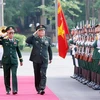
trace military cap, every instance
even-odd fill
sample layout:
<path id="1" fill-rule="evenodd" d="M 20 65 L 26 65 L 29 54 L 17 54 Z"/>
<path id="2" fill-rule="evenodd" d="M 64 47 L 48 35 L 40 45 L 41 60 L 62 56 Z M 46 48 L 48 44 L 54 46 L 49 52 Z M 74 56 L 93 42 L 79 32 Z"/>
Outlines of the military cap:
<path id="1" fill-rule="evenodd" d="M 95 27 L 95 33 L 99 33 L 100 31 L 100 24 L 97 24 Z"/>
<path id="2" fill-rule="evenodd" d="M 7 31 L 11 32 L 15 32 L 15 28 L 12 26 L 8 26 L 6 29 L 6 33 Z"/>
<path id="3" fill-rule="evenodd" d="M 38 25 L 36 28 L 36 30 L 43 30 L 47 28 L 43 25 Z"/>

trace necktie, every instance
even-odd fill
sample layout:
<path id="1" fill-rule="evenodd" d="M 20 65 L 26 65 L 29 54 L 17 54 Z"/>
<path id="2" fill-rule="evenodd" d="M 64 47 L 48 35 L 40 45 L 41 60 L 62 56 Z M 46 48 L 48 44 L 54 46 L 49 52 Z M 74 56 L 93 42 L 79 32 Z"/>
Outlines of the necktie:
<path id="1" fill-rule="evenodd" d="M 10 39 L 10 42 L 13 42 L 13 39 Z"/>

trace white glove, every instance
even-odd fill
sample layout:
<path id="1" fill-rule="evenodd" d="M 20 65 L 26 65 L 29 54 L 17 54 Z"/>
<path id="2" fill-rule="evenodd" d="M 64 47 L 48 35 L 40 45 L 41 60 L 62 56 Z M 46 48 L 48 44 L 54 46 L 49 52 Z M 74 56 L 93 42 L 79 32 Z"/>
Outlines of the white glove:
<path id="1" fill-rule="evenodd" d="M 100 53 L 100 50 L 97 51 Z"/>
<path id="2" fill-rule="evenodd" d="M 8 36 L 6 35 L 9 33 L 6 33 L 2 34 L 2 37 Z"/>
<path id="3" fill-rule="evenodd" d="M 35 33 L 36 35 L 39 30 L 38 30 L 34 32 L 33 35 L 34 37 L 35 35 Z"/>

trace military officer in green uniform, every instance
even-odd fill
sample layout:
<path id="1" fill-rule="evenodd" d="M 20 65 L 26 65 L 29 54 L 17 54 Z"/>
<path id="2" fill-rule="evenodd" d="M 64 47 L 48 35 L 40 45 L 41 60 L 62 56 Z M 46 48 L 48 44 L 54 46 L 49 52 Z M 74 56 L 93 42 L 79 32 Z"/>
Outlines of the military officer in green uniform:
<path id="1" fill-rule="evenodd" d="M 93 56 L 93 68 L 94 76 L 94 80 L 95 84 L 91 87 L 95 90 L 100 90 L 100 52 L 99 54 L 100 46 L 100 32 L 98 35 L 98 40 L 95 41 L 93 45 L 94 49 Z"/>
<path id="2" fill-rule="evenodd" d="M 30 58 L 30 61 L 34 62 L 33 63 L 34 70 L 35 80 L 35 85 L 36 91 L 39 93 L 37 94 L 43 95 L 45 94 L 45 90 L 44 92 L 46 85 L 46 73 L 48 65 L 48 63 L 51 63 L 52 59 L 52 55 L 51 42 L 49 37 L 45 36 L 45 26 L 43 25 L 38 25 L 36 28 L 36 32 L 31 36 L 27 38 L 26 43 L 34 46 L 33 47 Z"/>
<path id="3" fill-rule="evenodd" d="M 18 90 L 17 81 L 17 72 L 18 64 L 17 53 L 19 58 L 20 63 L 21 67 L 23 63 L 22 63 L 23 61 L 22 56 L 20 50 L 18 46 L 18 40 L 14 39 L 14 31 L 15 33 L 14 28 L 13 26 L 8 26 L 10 27 L 7 27 L 5 31 L 6 31 L 6 34 L 2 35 L 0 38 L 0 43 L 3 47 L 3 49 L 4 51 L 2 60 L 4 73 L 4 81 L 7 94 L 10 94 L 11 89 L 10 84 L 10 70 L 12 73 L 12 87 L 13 95 L 17 94 Z M 7 36 L 7 38 L 3 38 L 6 36 Z"/>

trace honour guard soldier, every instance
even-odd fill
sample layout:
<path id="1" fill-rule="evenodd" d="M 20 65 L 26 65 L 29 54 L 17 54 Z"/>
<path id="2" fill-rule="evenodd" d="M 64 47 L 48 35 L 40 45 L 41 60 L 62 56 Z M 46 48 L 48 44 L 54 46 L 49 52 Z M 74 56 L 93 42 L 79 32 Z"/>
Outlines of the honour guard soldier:
<path id="1" fill-rule="evenodd" d="M 85 48 L 84 53 L 84 64 L 83 71 L 83 75 L 85 79 L 82 83 L 84 84 L 84 85 L 88 83 L 87 77 L 88 67 L 88 60 L 89 50 L 89 46 L 88 48 L 89 44 L 88 46 L 89 42 L 89 35 L 87 35 L 86 38 L 85 45 L 84 43 Z"/>
<path id="2" fill-rule="evenodd" d="M 19 58 L 20 63 L 21 67 L 23 63 L 22 63 L 23 61 L 22 56 L 20 50 L 18 46 L 18 40 L 14 39 L 14 31 L 15 33 L 14 28 L 13 26 L 8 26 L 10 27 L 7 27 L 5 31 L 8 33 L 3 34 L 0 38 L 0 43 L 3 47 L 3 49 L 4 51 L 2 60 L 4 73 L 4 81 L 7 94 L 10 94 L 11 89 L 10 84 L 10 71 L 12 71 L 12 89 L 13 95 L 17 94 L 18 90 L 17 81 L 17 75 L 16 77 L 17 73 L 18 64 L 17 53 Z M 3 37 L 7 36 L 9 37 L 7 39 Z"/>
<path id="3" fill-rule="evenodd" d="M 72 57 L 74 68 L 74 75 L 70 77 L 74 79 L 78 77 L 78 76 L 77 73 L 78 75 L 77 71 L 75 59 L 74 55 L 75 56 L 76 47 L 76 43 L 74 42 L 76 42 L 74 38 L 76 37 L 74 36 L 73 35 L 72 39 L 69 40 L 70 53 Z"/>
<path id="4" fill-rule="evenodd" d="M 81 39 L 80 48 L 80 54 L 79 65 L 81 70 L 82 70 L 81 74 L 81 78 L 79 79 L 79 83 L 80 82 L 84 81 L 84 77 L 83 73 L 84 69 L 84 63 L 83 59 L 84 55 L 84 45 L 85 39 L 84 35 L 81 35 Z"/>
<path id="5" fill-rule="evenodd" d="M 81 35 L 79 33 L 78 37 L 78 41 L 76 42 L 77 46 L 77 50 L 79 50 L 75 53 L 77 53 L 77 57 L 76 57 L 78 61 L 78 65 L 79 75 L 76 79 L 76 80 L 80 81 L 80 80 L 82 76 L 82 71 L 80 65 L 80 61 L 81 49 Z"/>
<path id="6" fill-rule="evenodd" d="M 46 85 L 46 73 L 48 65 L 48 57 L 49 59 L 49 63 L 51 63 L 52 59 L 52 54 L 51 43 L 50 38 L 45 36 L 45 26 L 43 25 L 38 25 L 36 28 L 36 32 L 31 36 L 27 38 L 26 43 L 29 44 L 33 45 L 33 48 L 31 53 L 30 60 L 31 61 L 33 62 L 34 71 L 35 79 L 35 85 L 36 91 L 39 93 L 37 94 L 43 95 L 45 94 L 45 90 L 44 92 Z M 49 54 L 49 58 L 48 56 Z"/>
<path id="7" fill-rule="evenodd" d="M 89 63 L 90 76 L 90 80 L 89 81 L 91 82 L 87 83 L 87 86 L 91 87 L 93 83 L 94 78 L 93 65 L 93 54 L 94 50 L 93 45 L 95 41 L 94 38 L 95 37 L 93 33 L 91 36 L 90 42 L 89 55 L 88 63 Z"/>
<path id="8" fill-rule="evenodd" d="M 94 73 L 94 80 L 95 84 L 91 87 L 96 90 L 100 90 L 100 52 L 99 54 L 100 50 L 99 52 L 100 48 L 100 32 L 98 35 L 98 41 L 97 39 L 93 45 L 94 47 L 93 61 L 93 65 L 94 65 L 93 69 Z"/>
<path id="9" fill-rule="evenodd" d="M 78 35 L 78 41 L 76 41 L 76 45 L 75 60 L 77 57 L 78 63 L 78 76 L 79 77 L 75 78 L 76 77 L 74 74 L 74 77 L 71 77 L 77 80 L 85 85 L 86 85 L 93 88 L 95 90 L 100 90 L 100 25 L 98 25 L 94 26 L 95 23 L 91 23 L 93 24 L 92 27 L 89 25 L 87 26 L 86 24 L 86 28 L 85 26 L 82 33 L 81 30 L 82 29 L 78 29 L 77 33 Z M 79 36 L 83 36 L 83 38 L 81 37 Z M 85 39 L 84 37 L 85 35 Z"/>

